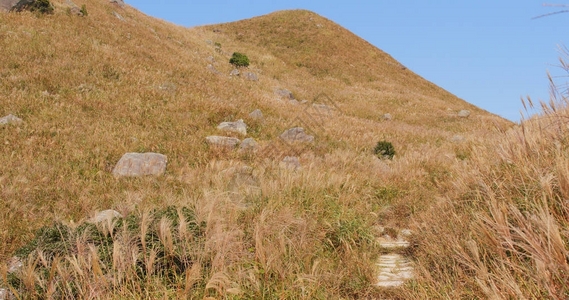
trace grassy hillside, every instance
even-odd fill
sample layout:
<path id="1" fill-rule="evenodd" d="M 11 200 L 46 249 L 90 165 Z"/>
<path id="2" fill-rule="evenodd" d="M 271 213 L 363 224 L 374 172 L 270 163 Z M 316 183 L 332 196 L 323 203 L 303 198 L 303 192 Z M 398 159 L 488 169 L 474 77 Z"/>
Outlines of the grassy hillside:
<path id="1" fill-rule="evenodd" d="M 486 203 L 477 186 L 482 178 L 504 175 L 491 169 L 501 165 L 495 151 L 515 144 L 503 138 L 511 123 L 463 101 L 410 71 L 385 53 L 327 19 L 307 11 L 285 11 L 238 22 L 186 29 L 146 16 L 129 6 L 121 7 L 103 0 L 76 0 L 78 6 L 85 4 L 89 16 L 82 17 L 69 14 L 64 1 L 54 1 L 54 15 L 39 15 L 27 12 L 0 15 L 0 117 L 11 113 L 24 120 L 23 124 L 0 126 L 0 286 L 10 283 L 24 298 L 51 296 L 114 298 L 322 299 L 483 297 L 491 294 L 470 278 L 474 264 L 465 256 L 454 256 L 472 230 L 471 225 L 487 226 L 483 205 L 452 206 L 457 203 Z M 376 288 L 376 259 L 383 251 L 376 242 L 379 227 L 412 229 L 414 246 L 407 252 L 417 263 L 417 278 L 398 290 Z M 160 177 L 114 178 L 110 171 L 125 152 L 159 152 L 169 157 L 166 173 Z M 244 119 L 249 135 L 260 144 L 256 153 L 214 149 L 205 142 L 205 136 L 224 134 L 215 128 L 220 122 Z M 277 141 L 282 131 L 299 125 L 315 136 L 315 142 L 295 153 Z M 96 211 L 115 208 L 125 218 L 113 223 L 93 225 L 85 223 Z M 228 76 L 233 67 L 229 62 L 232 52 L 246 53 L 252 64 L 238 76 Z M 380 139 L 392 142 L 397 152 L 393 160 L 377 158 L 372 149 Z M 11 257 L 30 253 L 19 276 L 7 273 Z M 295 171 L 279 166 L 285 155 L 298 155 L 303 168 Z M 276 89 L 289 89 L 302 104 L 291 102 L 276 95 Z M 311 104 L 326 104 L 334 110 L 320 119 Z M 253 120 L 248 114 L 258 108 L 264 113 L 264 120 Z M 469 118 L 459 118 L 456 114 L 465 108 L 472 112 Z M 245 72 L 255 72 L 259 81 L 246 80 Z"/>

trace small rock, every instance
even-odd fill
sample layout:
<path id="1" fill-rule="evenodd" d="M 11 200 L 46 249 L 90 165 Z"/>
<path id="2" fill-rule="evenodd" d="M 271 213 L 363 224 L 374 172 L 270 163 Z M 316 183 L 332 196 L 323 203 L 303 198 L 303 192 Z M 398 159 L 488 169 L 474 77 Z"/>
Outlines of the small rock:
<path id="1" fill-rule="evenodd" d="M 257 81 L 259 80 L 258 76 L 254 73 L 250 72 L 246 72 L 245 75 L 245 79 L 249 80 L 250 81 Z"/>
<path id="2" fill-rule="evenodd" d="M 332 108 L 324 104 L 319 104 L 315 103 L 314 105 L 313 103 L 313 107 L 319 110 L 326 111 L 331 111 L 332 109 Z"/>
<path id="3" fill-rule="evenodd" d="M 215 74 L 221 74 L 212 64 L 208 64 L 207 67 L 208 70 Z"/>
<path id="4" fill-rule="evenodd" d="M 208 62 L 213 63 L 215 62 L 215 58 L 212 56 L 208 56 L 206 59 Z"/>
<path id="5" fill-rule="evenodd" d="M 177 85 L 171 82 L 164 82 L 158 86 L 159 90 L 161 90 L 171 92 L 175 92 L 177 89 Z"/>
<path id="6" fill-rule="evenodd" d="M 124 21 L 122 22 L 126 21 L 120 14 L 115 11 L 113 11 L 113 15 L 118 19 L 121 21 Z"/>
<path id="7" fill-rule="evenodd" d="M 260 109 L 256 109 L 248 115 L 250 116 L 249 117 L 255 120 L 261 120 L 263 119 L 263 115 Z"/>
<path id="8" fill-rule="evenodd" d="M 161 175 L 165 172 L 167 161 L 167 157 L 164 155 L 156 153 L 125 153 L 116 165 L 112 172 L 115 177 L 138 177 L 148 175 L 152 175 L 157 176 Z"/>
<path id="9" fill-rule="evenodd" d="M 87 222 L 91 223 L 95 224 L 108 221 L 111 221 L 116 218 L 123 218 L 122 214 L 114 210 L 110 209 L 106 210 L 104 210 L 99 212 L 92 218 Z"/>
<path id="10" fill-rule="evenodd" d="M 11 258 L 8 264 L 8 274 L 13 273 L 15 273 L 22 269 L 23 265 L 21 258 L 15 256 Z"/>
<path id="11" fill-rule="evenodd" d="M 302 127 L 295 127 L 290 129 L 289 129 L 284 132 L 280 135 L 280 138 L 287 142 L 305 142 L 309 143 L 314 141 L 314 136 L 310 135 L 307 135 Z"/>
<path id="12" fill-rule="evenodd" d="M 471 113 L 469 110 L 462 110 L 458 112 L 458 117 L 465 118 L 469 117 Z"/>
<path id="13" fill-rule="evenodd" d="M 247 127 L 245 123 L 244 123 L 242 119 L 239 120 L 235 122 L 224 122 L 220 123 L 217 127 L 217 129 L 228 132 L 233 132 L 238 133 L 242 135 L 246 135 L 247 133 Z"/>
<path id="14" fill-rule="evenodd" d="M 124 0 L 110 0 L 110 4 L 111 3 L 115 4 L 121 7 L 124 7 L 125 3 L 124 4 Z"/>
<path id="15" fill-rule="evenodd" d="M 283 168 L 295 170 L 302 168 L 298 157 L 292 156 L 286 156 L 281 162 L 279 165 Z"/>
<path id="16" fill-rule="evenodd" d="M 240 75 L 240 71 L 238 69 L 234 69 L 230 72 L 230 76 L 238 76 Z"/>
<path id="17" fill-rule="evenodd" d="M 304 104 L 308 103 L 308 100 L 302 100 L 301 99 L 300 104 Z"/>
<path id="18" fill-rule="evenodd" d="M 253 138 L 245 138 L 241 143 L 239 147 L 241 150 L 246 151 L 254 150 L 256 149 L 258 144 L 257 143 Z"/>
<path id="19" fill-rule="evenodd" d="M 293 93 L 286 89 L 277 89 L 276 91 L 275 89 L 275 94 L 282 98 L 294 99 Z"/>
<path id="20" fill-rule="evenodd" d="M 11 114 L 8 115 L 1 118 L 0 119 L 0 125 L 15 124 L 20 124 L 24 121 L 23 120 Z"/>
<path id="21" fill-rule="evenodd" d="M 314 104 L 312 105 L 313 113 L 324 116 L 322 115 L 331 115 L 333 111 L 333 108 L 327 105 L 323 104 Z"/>
<path id="22" fill-rule="evenodd" d="M 207 43 L 205 44 L 212 45 L 214 44 L 212 40 L 206 40 L 205 42 Z"/>
<path id="23" fill-rule="evenodd" d="M 382 118 L 384 120 L 392 120 L 392 115 L 388 113 L 387 113 L 383 115 Z"/>
<path id="24" fill-rule="evenodd" d="M 210 145 L 219 146 L 233 148 L 237 146 L 240 142 L 240 140 L 236 138 L 231 137 L 217 136 L 209 136 L 205 138 L 207 139 L 206 140 Z"/>
<path id="25" fill-rule="evenodd" d="M 68 6 L 69 10 L 70 13 L 79 16 L 83 16 L 83 12 L 81 12 L 81 9 L 74 3 L 70 0 L 66 0 L 66 5 Z"/>
<path id="26" fill-rule="evenodd" d="M 6 300 L 17 299 L 14 296 L 8 289 L 4 288 L 0 288 L 0 300 Z"/>
<path id="27" fill-rule="evenodd" d="M 461 135 L 454 135 L 451 139 L 452 142 L 459 143 L 463 141 L 464 141 L 465 138 Z"/>
<path id="28" fill-rule="evenodd" d="M 409 229 L 402 229 L 399 234 L 400 236 L 405 237 L 410 237 L 412 235 L 412 231 Z"/>
<path id="29" fill-rule="evenodd" d="M 298 105 L 299 103 L 300 102 L 295 99 L 291 99 L 293 100 L 289 100 L 289 103 L 293 105 Z"/>

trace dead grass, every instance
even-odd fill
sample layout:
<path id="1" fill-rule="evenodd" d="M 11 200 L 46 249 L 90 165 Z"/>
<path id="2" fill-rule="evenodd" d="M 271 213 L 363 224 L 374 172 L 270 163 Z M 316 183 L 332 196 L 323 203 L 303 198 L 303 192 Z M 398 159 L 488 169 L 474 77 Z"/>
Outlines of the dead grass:
<path id="1" fill-rule="evenodd" d="M 11 113 L 25 120 L 24 125 L 0 127 L 0 261 L 6 262 L 18 248 L 32 240 L 35 230 L 59 222 L 74 229 L 96 211 L 111 208 L 139 218 L 139 231 L 112 231 L 114 224 L 101 225 L 100 231 L 111 237 L 112 249 L 105 259 L 84 235 L 72 240 L 70 253 L 49 258 L 38 253 L 29 257 L 22 272 L 19 294 L 31 297 L 131 298 L 328 299 L 403 298 L 407 296 L 434 298 L 511 291 L 493 287 L 487 277 L 480 277 L 481 286 L 466 275 L 477 274 L 479 263 L 463 242 L 468 235 L 480 250 L 497 241 L 470 235 L 470 223 L 447 227 L 449 240 L 463 246 L 446 259 L 440 257 L 449 250 L 433 243 L 439 236 L 438 222 L 470 212 L 481 229 L 500 220 L 476 198 L 502 190 L 491 184 L 483 191 L 474 188 L 498 159 L 484 144 L 502 145 L 510 160 L 521 157 L 505 143 L 489 143 L 511 123 L 473 107 L 400 66 L 394 59 L 328 20 L 307 11 L 280 12 L 241 22 L 197 28 L 183 28 L 145 16 L 130 7 L 120 8 L 105 1 L 85 0 L 88 17 L 67 16 L 63 2 L 57 2 L 55 15 L 39 17 L 31 13 L 3 14 L 0 20 L 0 116 Z M 205 136 L 217 133 L 217 123 L 243 118 L 250 127 L 249 133 L 263 148 L 272 144 L 282 131 L 301 124 L 316 135 L 316 142 L 299 155 L 303 168 L 295 172 L 278 166 L 286 151 L 251 155 L 211 149 L 205 144 Z M 374 237 L 374 226 L 411 227 L 421 234 L 414 251 L 422 276 L 401 290 L 387 291 L 375 288 L 375 261 L 379 252 Z M 167 173 L 157 178 L 115 179 L 110 172 L 124 152 L 159 152 L 168 156 Z M 275 88 L 288 88 L 299 99 L 312 100 L 325 93 L 339 110 L 323 119 L 322 127 L 298 123 L 306 108 L 276 99 Z M 199 245 L 182 224 L 175 225 L 171 219 L 153 219 L 152 210 L 170 206 L 191 208 L 197 222 L 207 224 Z M 252 60 L 249 69 L 260 76 L 258 83 L 228 76 L 232 68 L 228 61 L 233 52 L 243 52 Z M 560 291 L 558 276 L 549 266 L 560 259 L 559 239 L 553 239 L 543 254 L 556 254 L 539 265 L 552 276 L 554 285 L 537 285 L 534 291 Z M 378 140 L 392 141 L 397 153 L 393 161 L 380 160 L 372 154 Z M 192 257 L 183 272 L 172 275 L 159 266 L 175 262 L 172 257 Z M 527 188 L 534 193 L 558 178 L 544 175 Z M 162 253 L 149 246 L 145 233 L 154 230 Z M 246 116 L 258 107 L 266 118 L 255 123 Z M 513 188 L 525 179 L 505 176 L 503 184 Z M 209 55 L 213 57 L 220 76 L 207 70 Z M 467 120 L 455 116 L 461 108 L 474 112 Z M 565 233 L 553 225 L 529 230 Z M 536 218 L 538 224 L 552 224 L 545 211 Z M 253 168 L 250 174 L 238 174 L 235 169 L 245 164 Z M 461 210 L 445 208 L 461 197 Z M 538 244 L 532 243 L 515 251 L 534 251 Z M 8 269 L 0 267 L 0 278 L 6 283 Z M 392 122 L 380 119 L 385 112 L 394 115 Z M 462 142 L 451 141 L 456 134 L 464 137 Z M 563 163 L 551 167 L 562 172 Z M 551 157 L 539 156 L 545 165 Z M 565 189 L 564 180 L 555 185 Z M 479 258 L 486 263 L 486 251 Z M 118 12 L 125 22 L 112 14 Z"/>

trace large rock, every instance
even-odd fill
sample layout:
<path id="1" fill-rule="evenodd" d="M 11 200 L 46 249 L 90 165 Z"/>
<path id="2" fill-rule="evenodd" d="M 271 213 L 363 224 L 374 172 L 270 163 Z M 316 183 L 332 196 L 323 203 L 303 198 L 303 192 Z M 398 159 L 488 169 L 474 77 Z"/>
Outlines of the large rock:
<path id="1" fill-rule="evenodd" d="M 165 172 L 167 161 L 167 157 L 164 155 L 156 153 L 125 153 L 116 165 L 112 172 L 115 177 L 137 177 L 149 175 L 159 176 Z"/>
<path id="2" fill-rule="evenodd" d="M 247 127 L 245 123 L 244 123 L 242 119 L 239 120 L 235 122 L 224 122 L 220 123 L 217 127 L 217 129 L 228 132 L 233 132 L 238 133 L 242 135 L 246 135 L 247 133 Z"/>
<path id="3" fill-rule="evenodd" d="M 314 136 L 305 133 L 303 128 L 301 127 L 295 127 L 290 129 L 289 129 L 284 132 L 280 135 L 280 138 L 289 143 L 300 142 L 309 143 L 314 141 Z"/>
<path id="4" fill-rule="evenodd" d="M 209 145 L 225 147 L 233 148 L 237 146 L 240 142 L 240 140 L 236 138 L 231 137 L 217 136 L 209 136 L 205 138 Z"/>
<path id="5" fill-rule="evenodd" d="M 8 115 L 1 118 L 0 119 L 0 126 L 2 125 L 15 124 L 19 124 L 23 122 L 23 120 L 11 114 Z"/>
<path id="6" fill-rule="evenodd" d="M 21 11 L 26 6 L 36 1 L 34 0 L 0 0 L 0 10 L 7 11 Z"/>

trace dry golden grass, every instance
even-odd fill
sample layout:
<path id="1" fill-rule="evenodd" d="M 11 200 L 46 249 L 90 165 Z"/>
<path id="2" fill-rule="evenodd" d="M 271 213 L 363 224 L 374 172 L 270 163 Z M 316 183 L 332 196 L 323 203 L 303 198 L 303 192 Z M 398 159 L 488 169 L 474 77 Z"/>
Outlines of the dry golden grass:
<path id="1" fill-rule="evenodd" d="M 492 176 L 498 144 L 514 159 L 519 156 L 514 144 L 503 142 L 501 136 L 512 124 L 462 101 L 401 66 L 388 55 L 326 19 L 307 11 L 286 11 L 240 22 L 197 28 L 182 28 L 148 17 L 129 7 L 120 8 L 104 1 L 84 0 L 89 15 L 83 18 L 66 14 L 64 1 L 56 2 L 56 14 L 42 17 L 27 12 L 3 14 L 0 20 L 0 116 L 11 113 L 25 120 L 22 125 L 0 127 L 0 262 L 7 262 L 16 250 L 32 239 L 37 229 L 57 223 L 74 230 L 97 211 L 112 208 L 136 220 L 135 232 L 117 223 L 101 224 L 97 229 L 110 244 L 96 247 L 88 234 L 74 236 L 65 255 L 51 257 L 38 251 L 25 262 L 18 293 L 27 298 L 66 297 L 117 299 L 132 298 L 319 299 L 406 298 L 443 298 L 457 295 L 480 297 L 512 292 L 482 276 L 479 259 L 472 255 L 475 243 L 464 244 L 466 237 L 475 241 L 478 249 L 493 249 L 485 245 L 502 241 L 469 234 L 472 226 L 478 226 L 475 233 L 483 233 L 501 219 L 480 199 L 503 189 L 488 182 L 483 194 L 477 185 L 485 178 L 498 178 L 513 188 L 524 178 Z M 321 128 L 309 128 L 317 140 L 300 155 L 302 169 L 296 172 L 279 167 L 280 155 L 261 151 L 254 155 L 208 148 L 204 137 L 217 133 L 217 123 L 244 118 L 250 135 L 264 148 L 274 143 L 281 132 L 296 125 L 306 106 L 279 101 L 273 91 L 278 88 L 290 89 L 299 100 L 320 101 L 323 93 L 338 107 Z M 417 232 L 417 245 L 412 251 L 422 275 L 401 289 L 390 291 L 375 288 L 375 262 L 380 250 L 374 238 L 376 226 L 410 227 Z M 124 152 L 159 152 L 168 156 L 167 173 L 160 177 L 115 179 L 110 171 Z M 249 70 L 260 75 L 258 83 L 228 75 L 232 67 L 227 61 L 234 51 L 246 53 L 251 60 Z M 180 217 L 155 217 L 152 211 L 169 206 L 189 208 L 196 216 L 193 221 Z M 391 141 L 398 153 L 392 161 L 377 159 L 372 150 L 379 139 Z M 542 261 L 541 268 L 556 278 L 549 266 L 560 259 L 559 238 L 549 244 L 557 256 Z M 561 282 L 552 279 L 553 285 L 526 287 L 530 291 L 559 291 Z M 258 107 L 266 117 L 263 121 L 252 121 L 247 115 Z M 474 221 L 449 225 L 441 222 L 466 215 Z M 472 117 L 463 120 L 455 115 L 461 108 L 473 111 Z M 219 75 L 207 71 L 208 57 L 213 56 Z M 205 225 L 198 235 L 187 229 L 191 222 Z M 0 282 L 8 281 L 6 264 L 0 264 Z M 497 259 L 487 272 L 499 271 L 504 262 Z M 554 180 L 544 174 L 536 189 Z M 552 223 L 544 211 L 535 222 Z M 242 165 L 252 166 L 251 174 L 239 174 Z M 390 112 L 395 119 L 385 122 L 380 116 Z M 452 142 L 456 134 L 464 138 L 463 142 Z M 468 276 L 479 273 L 479 284 Z M 156 233 L 154 241 L 147 239 L 149 233 Z M 526 246 L 514 251 L 534 251 Z M 119 20 L 113 13 L 118 12 L 126 21 Z M 552 227 L 534 227 L 533 231 Z"/>

